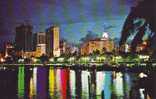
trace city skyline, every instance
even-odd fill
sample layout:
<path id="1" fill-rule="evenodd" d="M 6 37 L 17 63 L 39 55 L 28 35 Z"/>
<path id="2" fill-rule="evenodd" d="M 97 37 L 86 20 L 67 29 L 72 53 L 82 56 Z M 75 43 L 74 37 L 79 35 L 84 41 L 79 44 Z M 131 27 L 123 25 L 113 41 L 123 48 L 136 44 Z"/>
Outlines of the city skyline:
<path id="1" fill-rule="evenodd" d="M 14 39 L 15 31 L 15 27 L 26 20 L 30 20 L 29 21 L 33 26 L 33 33 L 40 32 L 45 32 L 45 29 L 51 26 L 52 25 L 57 24 L 60 28 L 60 32 L 61 38 L 65 38 L 71 42 L 78 43 L 80 39 L 86 35 L 87 31 L 91 31 L 96 34 L 100 35 L 104 32 L 109 32 L 111 36 L 118 37 L 119 39 L 122 28 L 122 27 L 126 17 L 130 11 L 130 7 L 135 4 L 136 1 L 124 0 L 115 1 L 106 0 L 102 1 L 104 0 L 93 1 L 95 0 L 87 1 L 66 1 L 62 2 L 54 0 L 49 1 L 45 1 L 41 0 L 37 2 L 34 0 L 30 1 L 32 2 L 24 1 L 23 2 L 19 1 L 13 2 L 7 0 L 1 2 L 2 6 L 0 8 L 1 8 L 0 13 L 2 17 L 1 22 L 2 27 L 0 27 L 0 35 L 1 35 L 0 39 L 3 41 L 9 40 L 13 40 Z M 18 4 L 18 6 L 15 5 Z M 68 38 L 71 37 L 73 38 Z"/>
<path id="2" fill-rule="evenodd" d="M 156 0 L 1 0 L 0 3 L 0 89 L 0 99 L 51 99 L 55 98 L 60 99 L 156 99 L 156 48 L 155 44 L 156 40 Z"/>

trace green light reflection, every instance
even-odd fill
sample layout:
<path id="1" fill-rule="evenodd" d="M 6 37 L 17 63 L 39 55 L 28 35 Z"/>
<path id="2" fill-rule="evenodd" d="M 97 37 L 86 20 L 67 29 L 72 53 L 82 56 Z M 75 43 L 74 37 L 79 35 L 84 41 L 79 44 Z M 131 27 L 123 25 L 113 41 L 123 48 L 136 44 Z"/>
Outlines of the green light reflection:
<path id="1" fill-rule="evenodd" d="M 24 70 L 24 65 L 22 63 L 19 67 L 18 74 L 18 95 L 20 98 L 24 97 L 24 75 L 25 77 Z"/>

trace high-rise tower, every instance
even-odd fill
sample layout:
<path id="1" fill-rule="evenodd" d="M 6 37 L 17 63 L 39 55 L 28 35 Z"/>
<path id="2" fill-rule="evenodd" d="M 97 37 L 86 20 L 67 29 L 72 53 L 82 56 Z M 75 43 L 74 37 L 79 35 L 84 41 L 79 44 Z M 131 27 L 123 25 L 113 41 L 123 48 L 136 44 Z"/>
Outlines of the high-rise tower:
<path id="1" fill-rule="evenodd" d="M 60 43 L 59 38 L 59 27 L 57 26 L 53 26 L 49 28 L 46 30 L 46 47 L 47 45 L 46 49 L 47 55 L 53 56 L 57 57 L 60 56 L 60 52 L 59 41 Z"/>
<path id="2" fill-rule="evenodd" d="M 25 52 L 32 51 L 33 47 L 32 49 L 32 43 L 33 45 L 32 40 L 32 31 L 33 27 L 31 25 L 27 24 L 23 24 L 17 27 L 16 28 L 16 34 L 15 39 L 16 49 L 21 50 Z"/>

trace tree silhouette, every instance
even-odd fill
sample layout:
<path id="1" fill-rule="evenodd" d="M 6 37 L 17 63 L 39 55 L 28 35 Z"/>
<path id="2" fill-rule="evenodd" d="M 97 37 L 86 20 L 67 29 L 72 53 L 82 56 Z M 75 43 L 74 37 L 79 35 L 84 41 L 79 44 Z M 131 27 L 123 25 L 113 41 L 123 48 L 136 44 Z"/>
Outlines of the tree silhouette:
<path id="1" fill-rule="evenodd" d="M 147 35 L 146 41 L 147 39 L 148 43 L 148 48 L 151 50 L 152 56 L 151 58 L 156 58 L 156 48 L 155 44 L 156 40 L 156 10 L 155 12 L 156 4 L 156 0 L 140 0 L 137 5 L 131 9 L 131 11 L 128 16 L 124 24 L 122 32 L 121 39 L 119 45 L 121 46 L 126 43 L 127 43 L 129 39 L 132 39 L 131 44 L 131 51 L 134 52 L 135 52 L 137 45 L 141 44 L 142 43 L 145 36 Z M 149 72 L 147 79 L 148 80 L 141 81 L 147 84 L 144 86 L 148 94 L 150 95 L 151 99 L 156 99 L 155 90 L 156 92 L 156 87 L 154 83 L 156 82 L 156 77 L 155 79 L 156 74 L 155 70 L 154 72 Z M 141 85 L 143 84 L 138 84 Z"/>
<path id="2" fill-rule="evenodd" d="M 155 10 L 156 6 L 156 0 L 141 0 L 143 1 L 139 1 L 137 5 L 134 7 L 132 7 L 131 11 L 128 16 L 125 22 L 123 27 L 122 34 L 120 42 L 120 46 L 121 46 L 127 42 L 128 42 L 129 39 L 132 39 L 131 44 L 131 51 L 134 52 L 135 52 L 137 45 L 143 42 L 143 39 L 145 35 L 149 35 L 147 37 L 147 41 L 149 42 L 148 47 L 152 49 L 154 55 L 156 52 L 156 48 L 153 43 L 154 42 L 156 41 L 156 14 Z"/>

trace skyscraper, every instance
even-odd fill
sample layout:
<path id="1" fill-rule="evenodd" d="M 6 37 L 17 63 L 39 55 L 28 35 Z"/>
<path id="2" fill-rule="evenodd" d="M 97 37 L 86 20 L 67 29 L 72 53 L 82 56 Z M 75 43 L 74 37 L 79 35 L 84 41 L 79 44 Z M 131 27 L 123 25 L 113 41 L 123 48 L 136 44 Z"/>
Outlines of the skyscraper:
<path id="1" fill-rule="evenodd" d="M 23 24 L 17 27 L 16 28 L 16 34 L 15 39 L 16 49 L 21 50 L 23 50 L 25 52 L 32 51 L 32 31 L 33 27 L 31 25 L 27 24 Z"/>
<path id="2" fill-rule="evenodd" d="M 39 52 L 40 55 L 39 56 L 43 55 L 41 54 L 46 54 L 46 33 L 44 32 L 38 32 L 40 33 L 36 33 L 37 37 L 37 40 L 36 51 Z"/>
<path id="3" fill-rule="evenodd" d="M 49 28 L 46 30 L 46 47 L 47 45 L 46 49 L 47 55 L 53 56 L 57 56 L 55 57 L 60 56 L 60 52 L 59 41 L 60 43 L 59 38 L 59 27 L 57 26 L 53 26 Z"/>

